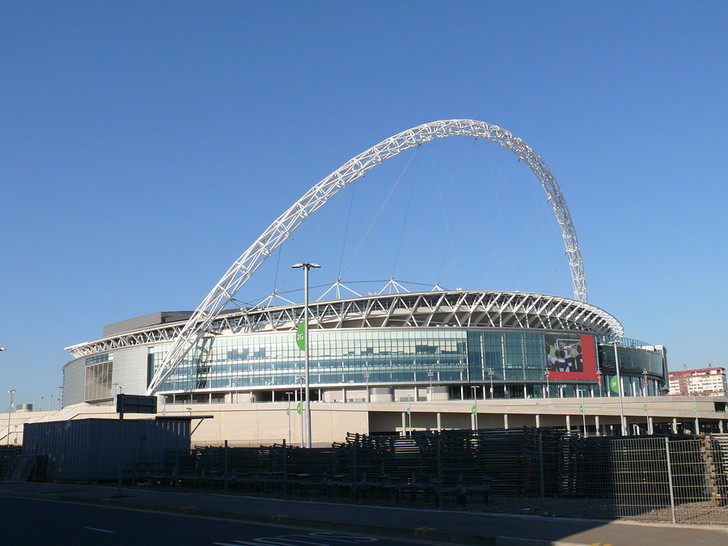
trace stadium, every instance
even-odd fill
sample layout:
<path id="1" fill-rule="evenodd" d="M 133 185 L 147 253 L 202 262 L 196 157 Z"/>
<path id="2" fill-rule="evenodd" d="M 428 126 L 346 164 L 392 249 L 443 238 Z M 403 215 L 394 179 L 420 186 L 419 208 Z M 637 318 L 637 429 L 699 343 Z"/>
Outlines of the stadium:
<path id="1" fill-rule="evenodd" d="M 576 300 L 536 294 L 475 291 L 431 292 L 387 294 L 316 302 L 309 305 L 311 397 L 312 402 L 348 403 L 361 402 L 407 402 L 443 400 L 530 398 L 606 397 L 615 394 L 609 386 L 616 374 L 613 339 L 620 323 L 604 311 Z M 226 312 L 217 318 L 190 358 L 185 358 L 156 390 L 168 404 L 216 403 L 298 401 L 304 369 L 303 354 L 295 342 L 297 326 L 303 321 L 303 304 Z M 103 403 L 111 400 L 120 386 L 127 392 L 143 392 L 192 313 L 159 313 L 107 326 L 102 339 L 70 347 L 75 358 L 64 369 L 64 403 L 71 404 L 80 402 Z M 623 340 L 617 347 L 624 392 L 633 396 L 658 395 L 664 384 L 666 362 L 663 349 Z"/>
<path id="2" fill-rule="evenodd" d="M 544 426 L 578 427 L 585 433 L 619 433 L 620 422 L 652 431 L 657 420 L 676 430 L 685 422 L 699 426 L 698 415 L 723 428 L 722 416 L 708 415 L 719 410 L 711 405 L 677 408 L 679 401 L 662 402 L 667 376 L 666 348 L 625 338 L 622 325 L 614 316 L 588 303 L 586 284 L 578 241 L 563 195 L 546 165 L 522 140 L 496 126 L 473 120 L 446 120 L 421 125 L 387 139 L 355 157 L 313 187 L 288 209 L 237 259 L 194 312 L 158 312 L 106 326 L 101 338 L 68 347 L 73 359 L 64 366 L 63 405 L 79 414 L 112 412 L 117 392 L 157 395 L 163 414 L 202 418 L 193 440 L 204 443 L 276 441 L 304 442 L 303 414 L 313 421 L 314 442 L 338 441 L 351 431 L 372 434 L 405 434 L 414 429 Z M 393 279 L 379 291 L 342 297 L 338 285 L 325 292 L 337 297 L 308 302 L 308 267 L 305 303 L 266 304 L 228 309 L 234 297 L 267 257 L 337 192 L 389 158 L 423 143 L 452 136 L 468 136 L 491 141 L 513 152 L 536 175 L 555 214 L 565 246 L 574 289 L 574 298 L 526 292 L 475 290 L 409 290 Z"/>

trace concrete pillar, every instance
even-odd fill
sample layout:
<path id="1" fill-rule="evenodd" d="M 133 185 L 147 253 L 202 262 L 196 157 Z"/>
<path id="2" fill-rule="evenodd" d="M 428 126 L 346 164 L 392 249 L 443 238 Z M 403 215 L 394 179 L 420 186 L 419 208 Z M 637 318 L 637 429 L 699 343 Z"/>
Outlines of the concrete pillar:
<path id="1" fill-rule="evenodd" d="M 571 422 L 570 415 L 566 415 L 566 419 L 565 417 L 566 422 L 566 426 L 567 432 L 570 432 L 571 428 Z"/>
<path id="2" fill-rule="evenodd" d="M 442 430 L 441 418 L 441 414 L 439 411 L 436 415 L 437 423 L 437 430 L 440 431 Z"/>
<path id="3" fill-rule="evenodd" d="M 508 418 L 508 414 L 504 414 L 504 427 L 506 430 L 509 429 Z"/>
<path id="4" fill-rule="evenodd" d="M 654 434 L 653 433 L 653 419 L 650 415 L 648 418 L 648 428 L 647 433 L 650 435 Z"/>
<path id="5" fill-rule="evenodd" d="M 406 436 L 407 434 L 407 416 L 406 412 L 402 412 L 402 429 L 403 431 L 402 436 Z"/>
<path id="6" fill-rule="evenodd" d="M 721 434 L 724 433 L 724 425 L 723 420 L 719 420 L 718 424 L 719 430 L 719 431 Z"/>
<path id="7" fill-rule="evenodd" d="M 541 415 L 537 414 L 535 416 L 535 424 L 536 428 L 540 428 L 541 424 L 540 423 L 540 416 Z"/>
<path id="8" fill-rule="evenodd" d="M 598 415 L 596 415 L 595 418 L 595 424 L 596 436 L 600 436 L 600 419 Z"/>
<path id="9" fill-rule="evenodd" d="M 673 434 L 677 434 L 678 430 L 677 424 L 677 420 L 678 419 L 674 418 L 672 420 L 672 430 Z"/>

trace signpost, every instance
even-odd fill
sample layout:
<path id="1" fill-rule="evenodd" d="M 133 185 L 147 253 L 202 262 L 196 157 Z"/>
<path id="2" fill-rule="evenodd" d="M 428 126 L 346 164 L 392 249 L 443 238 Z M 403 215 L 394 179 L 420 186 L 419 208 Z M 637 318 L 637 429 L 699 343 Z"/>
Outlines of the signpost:
<path id="1" fill-rule="evenodd" d="M 116 411 L 119 415 L 119 419 L 123 420 L 125 413 L 135 413 L 156 414 L 157 410 L 157 400 L 156 396 L 133 395 L 125 394 L 117 394 L 116 399 Z"/>
<path id="2" fill-rule="evenodd" d="M 116 410 L 119 415 L 119 420 L 124 420 L 124 413 L 135 413 L 156 414 L 157 410 L 157 400 L 156 396 L 132 395 L 120 393 L 116 395 Z M 121 458 L 121 453 L 123 452 L 124 440 L 124 429 L 120 428 L 119 445 L 119 451 L 117 454 L 117 495 L 121 496 L 122 479 Z"/>

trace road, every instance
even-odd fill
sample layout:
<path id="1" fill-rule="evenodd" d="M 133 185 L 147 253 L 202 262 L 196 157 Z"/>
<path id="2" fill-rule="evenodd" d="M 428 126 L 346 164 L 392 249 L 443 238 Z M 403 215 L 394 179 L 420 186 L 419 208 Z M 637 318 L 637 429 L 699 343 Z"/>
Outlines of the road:
<path id="1" fill-rule="evenodd" d="M 209 518 L 163 514 L 156 512 L 79 504 L 68 502 L 4 498 L 0 497 L 0 513 L 3 521 L 2 544 L 81 546 L 117 545 L 152 546 L 179 545 L 192 546 L 224 546 L 267 545 L 290 546 L 343 546 L 355 544 L 381 546 L 411 545 L 412 541 L 387 539 L 357 534 L 297 529 L 288 526 L 266 525 Z"/>

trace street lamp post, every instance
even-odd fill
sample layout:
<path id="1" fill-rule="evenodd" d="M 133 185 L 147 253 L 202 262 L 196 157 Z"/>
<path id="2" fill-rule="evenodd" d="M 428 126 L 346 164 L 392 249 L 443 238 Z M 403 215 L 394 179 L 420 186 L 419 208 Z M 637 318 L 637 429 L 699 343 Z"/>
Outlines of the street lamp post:
<path id="1" fill-rule="evenodd" d="M 582 415 L 583 427 L 583 437 L 588 437 L 587 429 L 586 424 L 586 419 L 584 401 L 584 390 L 578 388 L 577 393 L 581 399 L 580 411 Z"/>
<path id="2" fill-rule="evenodd" d="M 544 374 L 546 378 L 547 388 L 546 392 L 547 396 L 545 397 L 550 398 L 550 384 L 549 382 L 550 370 L 547 369 L 544 373 Z"/>
<path id="3" fill-rule="evenodd" d="M 494 397 L 493 377 L 495 374 L 494 370 L 490 368 L 487 369 L 487 374 L 489 375 L 490 381 L 490 394 L 492 400 Z"/>
<path id="4" fill-rule="evenodd" d="M 291 397 L 293 393 L 289 391 L 286 394 L 288 401 L 287 413 L 288 421 L 288 444 L 290 447 L 292 438 L 291 437 L 291 424 L 290 409 Z"/>
<path id="5" fill-rule="evenodd" d="M 615 360 L 615 365 L 618 388 L 618 395 L 620 407 L 620 420 L 621 432 L 622 436 L 627 436 L 625 423 L 623 403 L 622 386 L 620 373 L 619 360 L 617 348 L 617 343 L 616 339 L 615 341 L 608 343 L 613 345 Z"/>
<path id="6" fill-rule="evenodd" d="M 432 402 L 433 396 L 433 390 L 432 379 L 434 375 L 434 372 L 430 369 L 427 373 L 427 374 L 429 381 L 429 393 L 428 400 Z"/>
<path id="7" fill-rule="evenodd" d="M 694 433 L 696 437 L 699 436 L 699 420 L 697 412 L 697 397 L 695 393 L 696 392 L 693 392 L 693 396 L 694 408 L 693 407 L 694 415 L 695 424 L 694 422 L 695 429 Z"/>
<path id="8" fill-rule="evenodd" d="M 312 448 L 311 414 L 310 413 L 310 385 L 309 362 L 309 337 L 308 333 L 309 327 L 309 270 L 312 268 L 320 268 L 320 265 L 307 262 L 292 265 L 293 268 L 302 268 L 304 271 L 304 344 L 305 366 L 305 422 L 306 440 L 305 447 Z"/>
<path id="9" fill-rule="evenodd" d="M 123 386 L 118 383 L 119 382 L 114 382 L 112 385 L 114 389 L 114 395 L 121 394 L 123 393 Z"/>
<path id="10" fill-rule="evenodd" d="M 8 391 L 9 397 L 9 401 L 8 422 L 8 426 L 6 438 L 7 442 L 8 446 L 10 442 L 10 437 L 11 419 L 13 408 L 13 396 L 16 391 L 15 389 L 11 389 Z"/>
<path id="11" fill-rule="evenodd" d="M 231 382 L 232 384 L 233 391 L 231 394 L 231 402 L 238 404 L 240 400 L 239 386 L 240 382 L 240 377 L 238 376 L 233 377 Z"/>
<path id="12" fill-rule="evenodd" d="M 370 373 L 368 372 L 364 372 L 363 376 L 364 376 L 366 384 L 366 402 L 369 403 L 370 401 L 369 381 Z"/>
<path id="13" fill-rule="evenodd" d="M 473 393 L 473 397 L 474 403 L 473 407 L 474 425 L 474 430 L 477 431 L 478 429 L 478 417 L 477 396 L 477 392 L 478 386 L 471 386 L 471 389 Z"/>
<path id="14" fill-rule="evenodd" d="M 300 384 L 299 406 L 297 407 L 303 408 L 304 400 L 304 393 L 305 375 L 296 376 Z M 302 408 L 300 413 L 301 419 L 301 438 L 300 443 L 301 447 L 305 447 L 305 416 Z"/>

